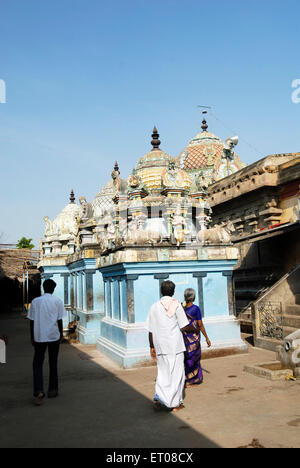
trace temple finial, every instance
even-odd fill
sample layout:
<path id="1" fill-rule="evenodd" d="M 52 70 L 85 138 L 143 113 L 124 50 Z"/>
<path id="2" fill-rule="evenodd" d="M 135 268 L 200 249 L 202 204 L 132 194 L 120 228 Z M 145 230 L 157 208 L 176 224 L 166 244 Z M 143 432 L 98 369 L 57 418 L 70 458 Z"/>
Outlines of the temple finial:
<path id="1" fill-rule="evenodd" d="M 154 151 L 158 150 L 161 143 L 160 139 L 159 141 L 159 135 L 156 126 L 154 126 L 152 137 L 152 139 L 151 143 L 153 147 L 152 151 Z"/>
<path id="2" fill-rule="evenodd" d="M 203 118 L 202 125 L 201 127 L 203 132 L 207 132 L 208 127 L 207 122 L 205 118 L 205 116 L 207 113 L 207 111 L 203 111 L 202 114 L 203 112 Z"/>
<path id="3" fill-rule="evenodd" d="M 70 199 L 70 203 L 74 204 L 75 202 L 75 197 L 73 189 L 71 190 Z"/>

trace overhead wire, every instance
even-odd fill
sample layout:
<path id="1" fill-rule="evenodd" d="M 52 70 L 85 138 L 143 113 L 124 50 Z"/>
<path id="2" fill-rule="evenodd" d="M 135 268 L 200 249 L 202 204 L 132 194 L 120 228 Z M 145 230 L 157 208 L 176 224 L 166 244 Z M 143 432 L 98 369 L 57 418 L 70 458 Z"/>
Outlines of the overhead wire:
<path id="1" fill-rule="evenodd" d="M 241 141 L 242 141 L 257 154 L 263 158 L 264 156 L 263 152 L 248 142 L 245 138 L 241 137 L 240 138 L 240 132 L 238 132 L 231 128 L 224 122 L 218 117 L 217 117 L 215 113 L 211 111 L 211 117 L 220 123 L 225 128 L 234 134 L 235 134 L 239 135 L 240 142 Z"/>

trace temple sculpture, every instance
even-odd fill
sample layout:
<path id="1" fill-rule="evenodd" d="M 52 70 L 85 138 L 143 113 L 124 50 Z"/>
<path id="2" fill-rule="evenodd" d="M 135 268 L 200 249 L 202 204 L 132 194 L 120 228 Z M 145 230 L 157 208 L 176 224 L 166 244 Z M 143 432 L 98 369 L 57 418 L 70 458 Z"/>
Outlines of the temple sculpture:
<path id="1" fill-rule="evenodd" d="M 176 298 L 182 301 L 185 288 L 192 287 L 197 291 L 196 301 L 202 310 L 206 328 L 213 344 L 210 350 L 204 347 L 203 351 L 212 355 L 240 352 L 245 352 L 247 348 L 240 336 L 240 326 L 234 315 L 234 297 L 232 283 L 233 270 L 238 260 L 238 250 L 230 241 L 236 227 L 230 221 L 212 226 L 212 210 L 208 198 L 208 189 L 211 182 L 222 176 L 222 163 L 227 159 L 222 141 L 208 132 L 205 119 L 202 126 L 203 131 L 177 159 L 160 149 L 159 133 L 155 127 L 152 136 L 152 149 L 140 159 L 127 178 L 123 179 L 117 162 L 113 168 L 110 180 L 91 203 L 82 195 L 76 205 L 72 191 L 69 204 L 53 222 L 45 217 L 45 237 L 42 242 L 43 255 L 39 267 L 43 278 L 53 278 L 57 284 L 56 293 L 63 299 L 69 315 L 67 322 L 78 321 L 79 338 L 82 343 L 97 344 L 98 349 L 123 367 L 134 366 L 150 359 L 145 323 L 151 304 L 160 298 L 160 283 L 168 278 L 176 283 Z M 230 168 L 231 173 L 244 166 L 237 156 L 233 155 Z"/>

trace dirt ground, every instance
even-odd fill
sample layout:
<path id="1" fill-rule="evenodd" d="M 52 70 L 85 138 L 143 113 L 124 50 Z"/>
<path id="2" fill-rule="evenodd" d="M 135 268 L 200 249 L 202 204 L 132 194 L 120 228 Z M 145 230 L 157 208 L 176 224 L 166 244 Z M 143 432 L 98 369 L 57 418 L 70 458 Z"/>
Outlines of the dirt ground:
<path id="1" fill-rule="evenodd" d="M 6 448 L 55 448 L 89 447 L 118 448 L 219 448 L 258 447 L 273 448 L 300 447 L 300 381 L 294 382 L 281 381 L 274 382 L 245 373 L 243 369 L 245 364 L 276 360 L 276 354 L 252 347 L 250 338 L 245 336 L 249 343 L 249 353 L 245 354 L 206 360 L 202 362 L 204 373 L 204 382 L 201 386 L 186 390 L 185 409 L 178 413 L 155 413 L 152 407 L 156 370 L 154 366 L 130 370 L 122 370 L 96 351 L 95 347 L 79 345 L 62 345 L 60 359 L 60 397 L 53 400 L 46 400 L 43 406 L 39 408 L 32 405 L 32 360 L 33 350 L 30 344 L 28 322 L 18 314 L 0 314 L 0 333 L 10 336 L 7 354 L 8 364 L 0 366 L 0 448 Z"/>

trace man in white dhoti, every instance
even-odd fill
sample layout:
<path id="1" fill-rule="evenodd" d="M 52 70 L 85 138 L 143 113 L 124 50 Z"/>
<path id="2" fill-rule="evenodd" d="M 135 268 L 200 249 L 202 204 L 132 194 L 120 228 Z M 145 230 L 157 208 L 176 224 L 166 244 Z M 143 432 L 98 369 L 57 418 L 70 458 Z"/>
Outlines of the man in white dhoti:
<path id="1" fill-rule="evenodd" d="M 7 338 L 5 337 L 0 337 L 0 364 L 6 364 L 6 352 Z"/>
<path id="2" fill-rule="evenodd" d="M 165 408 L 171 411 L 177 411 L 183 408 L 183 398 L 185 382 L 184 354 L 186 350 L 183 337 L 182 332 L 195 332 L 195 328 L 189 326 L 189 322 L 183 309 L 179 301 L 175 300 L 173 297 L 175 290 L 175 284 L 169 280 L 162 283 L 161 290 L 162 298 L 151 307 L 147 322 L 147 328 L 149 332 L 149 338 L 151 357 L 157 361 L 157 369 L 158 369 L 154 399 L 155 403 L 154 408 L 157 409 Z"/>

